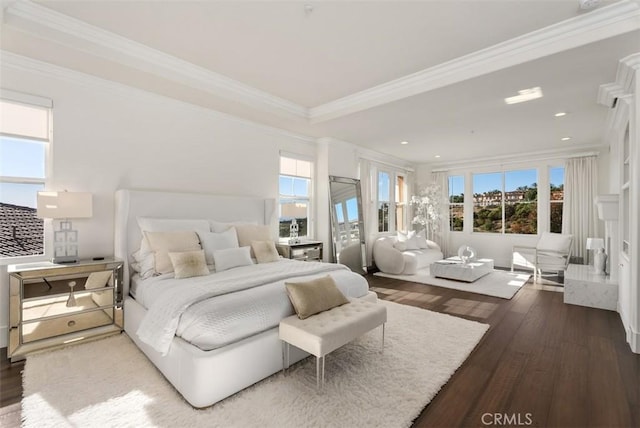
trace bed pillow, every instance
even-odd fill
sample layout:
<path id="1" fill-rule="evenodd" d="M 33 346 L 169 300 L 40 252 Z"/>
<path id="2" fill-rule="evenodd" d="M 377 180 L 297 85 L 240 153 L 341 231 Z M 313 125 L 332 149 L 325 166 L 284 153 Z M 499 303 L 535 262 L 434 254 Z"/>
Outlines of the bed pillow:
<path id="1" fill-rule="evenodd" d="M 209 232 L 197 232 L 200 239 L 201 244 L 204 251 L 207 265 L 214 265 L 213 253 L 218 250 L 233 248 L 239 248 L 237 234 L 235 228 L 231 226 L 231 228 L 221 233 Z"/>
<path id="2" fill-rule="evenodd" d="M 304 319 L 316 314 L 344 304 L 349 303 L 349 301 L 339 289 L 331 276 L 327 275 L 313 280 L 302 282 L 285 282 L 287 293 L 296 313 L 300 319 Z"/>
<path id="3" fill-rule="evenodd" d="M 140 245 L 139 250 L 132 254 L 134 261 L 132 268 L 138 272 L 141 278 L 145 279 L 155 274 L 155 260 L 154 255 L 144 235 L 146 231 L 156 232 L 167 231 L 209 231 L 209 222 L 205 219 L 183 219 L 152 217 L 136 217 L 136 220 L 143 236 Z"/>
<path id="4" fill-rule="evenodd" d="M 275 245 L 274 241 L 269 240 L 269 241 L 251 241 L 251 247 L 254 253 L 258 263 L 268 263 L 278 261 L 280 257 Z"/>
<path id="5" fill-rule="evenodd" d="M 210 230 L 216 233 L 220 233 L 226 231 L 232 227 L 236 227 L 238 225 L 246 225 L 244 224 L 256 225 L 259 223 L 255 222 L 248 221 L 228 222 L 220 222 L 213 220 L 209 220 L 209 224 Z"/>
<path id="6" fill-rule="evenodd" d="M 207 275 L 210 273 L 207 267 L 204 250 L 195 250 L 197 251 L 173 252 L 169 252 L 168 255 L 172 264 L 176 279 L 180 279 Z"/>
<path id="7" fill-rule="evenodd" d="M 216 273 L 237 267 L 245 266 L 253 264 L 250 254 L 250 247 L 241 247 L 237 248 L 233 248 L 214 251 L 213 255 Z"/>
<path id="8" fill-rule="evenodd" d="M 168 253 L 175 252 L 201 250 L 199 239 L 196 231 L 176 231 L 158 232 L 146 231 L 144 234 L 154 255 L 155 265 L 155 272 L 162 274 L 174 272 Z"/>
<path id="9" fill-rule="evenodd" d="M 267 241 L 272 240 L 271 232 L 271 228 L 266 225 L 240 224 L 236 224 L 235 226 L 238 238 L 239 247 L 250 247 L 253 241 Z M 255 257 L 254 251 L 251 251 L 251 257 Z"/>

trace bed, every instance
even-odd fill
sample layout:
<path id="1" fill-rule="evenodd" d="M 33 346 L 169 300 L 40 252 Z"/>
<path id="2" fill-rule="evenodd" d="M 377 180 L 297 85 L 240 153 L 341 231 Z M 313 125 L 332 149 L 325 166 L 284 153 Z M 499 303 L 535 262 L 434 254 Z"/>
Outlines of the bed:
<path id="1" fill-rule="evenodd" d="M 284 282 L 317 278 L 329 274 L 348 298 L 376 300 L 376 295 L 368 290 L 367 282 L 363 277 L 339 265 L 295 261 L 282 259 L 269 264 L 244 266 L 198 278 L 175 279 L 171 273 L 143 279 L 131 268 L 136 260 L 133 255 L 140 247 L 143 234 L 139 225 L 140 218 L 209 220 L 211 224 L 219 222 L 271 225 L 276 205 L 273 199 L 125 189 L 115 192 L 115 256 L 124 261 L 123 294 L 126 333 L 183 397 L 195 408 L 207 407 L 277 372 L 282 369 L 282 349 L 277 326 L 279 320 L 293 313 L 293 309 L 285 298 Z M 143 334 L 152 312 L 165 311 L 170 303 L 180 306 L 161 290 L 171 290 L 175 293 L 178 288 L 198 291 L 200 298 L 171 316 L 176 328 L 162 331 L 167 343 L 160 345 Z M 299 361 L 309 355 L 301 351 L 292 349 L 291 362 Z M 264 283 L 257 283 L 253 277 L 262 277 Z M 199 286 L 209 281 L 216 286 Z M 243 300 L 245 295 L 251 295 L 250 300 Z"/>

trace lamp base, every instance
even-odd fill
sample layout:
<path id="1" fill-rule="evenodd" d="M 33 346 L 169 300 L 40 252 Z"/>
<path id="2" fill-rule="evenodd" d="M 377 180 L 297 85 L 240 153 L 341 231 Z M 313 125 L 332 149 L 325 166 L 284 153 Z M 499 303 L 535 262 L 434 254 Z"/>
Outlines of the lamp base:
<path id="1" fill-rule="evenodd" d="M 605 270 L 606 266 L 606 262 L 607 256 L 603 249 L 598 249 L 594 256 L 594 273 L 600 275 L 606 275 L 606 271 Z"/>
<path id="2" fill-rule="evenodd" d="M 76 263 L 80 260 L 75 256 L 61 256 L 59 257 L 54 257 L 51 261 L 55 264 L 71 264 Z"/>

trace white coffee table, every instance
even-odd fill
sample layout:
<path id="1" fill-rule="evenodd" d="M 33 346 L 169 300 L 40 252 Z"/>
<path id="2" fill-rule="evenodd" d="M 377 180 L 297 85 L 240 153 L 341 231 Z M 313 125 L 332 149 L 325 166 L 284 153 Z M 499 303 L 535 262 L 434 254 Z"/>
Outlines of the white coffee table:
<path id="1" fill-rule="evenodd" d="M 477 259 L 464 264 L 459 257 L 453 257 L 434 262 L 430 266 L 430 275 L 435 277 L 460 281 L 471 283 L 484 276 L 490 273 L 494 270 L 494 260 L 485 258 L 481 259 Z"/>

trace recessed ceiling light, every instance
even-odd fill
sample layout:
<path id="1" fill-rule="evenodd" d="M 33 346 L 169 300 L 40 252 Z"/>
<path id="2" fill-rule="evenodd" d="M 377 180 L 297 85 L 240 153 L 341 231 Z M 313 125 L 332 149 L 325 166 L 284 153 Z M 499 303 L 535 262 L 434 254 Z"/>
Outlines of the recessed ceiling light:
<path id="1" fill-rule="evenodd" d="M 559 112 L 557 113 L 553 116 L 558 117 L 562 117 L 568 114 L 565 112 Z"/>
<path id="2" fill-rule="evenodd" d="M 403 141 L 399 143 L 402 145 L 406 145 L 410 143 L 407 141 Z"/>
<path id="3" fill-rule="evenodd" d="M 519 90 L 518 95 L 510 97 L 504 98 L 505 104 L 514 104 L 532 100 L 543 97 L 542 91 L 540 87 L 534 87 L 527 89 Z"/>
<path id="4" fill-rule="evenodd" d="M 435 155 L 435 158 L 439 158 L 442 156 L 438 155 Z"/>
<path id="5" fill-rule="evenodd" d="M 563 137 L 562 136 L 561 141 L 567 141 L 571 140 L 571 137 L 567 137 L 569 136 L 565 137 Z"/>

